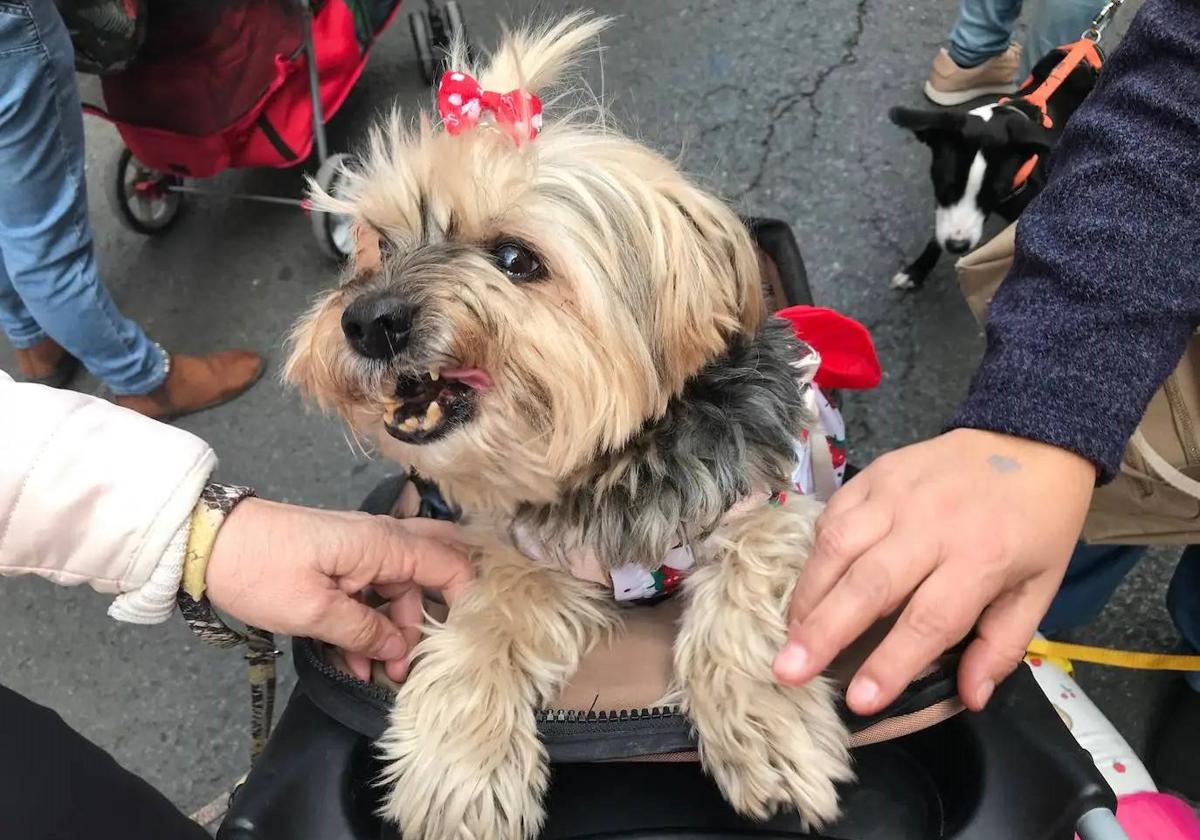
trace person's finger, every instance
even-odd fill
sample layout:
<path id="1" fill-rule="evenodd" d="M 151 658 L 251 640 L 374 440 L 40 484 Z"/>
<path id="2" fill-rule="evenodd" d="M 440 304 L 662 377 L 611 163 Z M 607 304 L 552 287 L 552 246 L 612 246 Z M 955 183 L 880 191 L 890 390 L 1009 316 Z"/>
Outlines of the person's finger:
<path id="1" fill-rule="evenodd" d="M 355 677 L 365 682 L 369 682 L 371 678 L 371 666 L 372 660 L 364 654 L 354 651 L 345 650 L 341 651 L 345 664 Z M 366 591 L 356 593 L 350 593 L 352 598 L 362 603 L 367 604 Z"/>
<path id="2" fill-rule="evenodd" d="M 418 537 L 408 540 L 406 545 L 389 554 L 375 580 L 382 583 L 411 581 L 416 584 L 443 592 L 448 601 L 452 601 L 473 577 L 473 569 L 466 554 L 452 549 L 435 540 Z"/>
<path id="3" fill-rule="evenodd" d="M 416 650 L 410 650 L 408 654 L 402 659 L 397 661 L 386 663 L 384 667 L 386 675 L 394 682 L 399 683 L 403 683 L 407 677 L 411 667 Z"/>
<path id="4" fill-rule="evenodd" d="M 1038 590 L 1045 587 L 1038 581 L 1002 596 L 983 613 L 977 626 L 977 636 L 968 646 L 961 659 L 959 667 L 959 694 L 965 705 L 973 711 L 979 711 L 985 707 L 996 686 L 1018 666 L 1053 595 L 1054 584 L 1049 585 L 1050 593 L 1049 598 Z"/>
<path id="5" fill-rule="evenodd" d="M 408 646 L 408 651 L 403 658 L 385 663 L 385 671 L 392 680 L 400 683 L 406 678 L 410 662 L 411 653 L 420 641 L 422 634 L 421 629 L 424 619 L 424 612 L 420 590 L 415 588 L 409 590 L 390 602 L 388 610 L 392 623 L 399 628 Z"/>
<path id="6" fill-rule="evenodd" d="M 373 587 L 385 601 L 393 601 L 411 589 L 421 594 L 421 604 L 424 604 L 426 594 L 434 592 L 435 587 L 421 587 L 419 583 L 413 582 L 406 582 L 402 583 L 376 583 Z M 443 597 L 442 602 L 451 607 L 457 598 L 462 594 L 464 588 L 458 587 L 442 593 Z M 438 600 L 430 594 L 431 601 Z"/>
<path id="7" fill-rule="evenodd" d="M 893 525 L 893 512 L 888 506 L 868 500 L 833 517 L 823 513 L 817 524 L 813 549 L 800 574 L 793 591 L 789 613 L 789 624 L 805 620 L 811 612 L 832 590 L 854 560 L 887 536 Z"/>
<path id="8" fill-rule="evenodd" d="M 342 652 L 344 661 L 352 674 L 358 679 L 365 682 L 369 682 L 371 675 L 371 659 L 363 654 L 347 650 Z"/>
<path id="9" fill-rule="evenodd" d="M 859 715 L 873 714 L 890 703 L 935 659 L 966 636 L 983 610 L 999 591 L 999 583 L 984 576 L 973 576 L 950 564 L 943 563 L 918 588 L 885 638 L 861 666 L 846 691 L 847 705 Z"/>
<path id="10" fill-rule="evenodd" d="M 401 659 L 407 654 L 408 646 L 402 634 L 384 614 L 342 593 L 338 593 L 325 604 L 318 621 L 312 631 L 312 635 L 349 653 L 357 653 L 376 660 L 389 661 Z"/>
<path id="11" fill-rule="evenodd" d="M 383 601 L 390 602 L 400 597 L 404 594 L 414 589 L 419 589 L 419 586 L 410 582 L 400 583 L 374 584 L 373 588 Z"/>
<path id="12" fill-rule="evenodd" d="M 821 517 L 835 516 L 861 504 L 869 498 L 871 486 L 870 473 L 864 472 L 855 476 L 835 491 L 826 504 Z"/>
<path id="13" fill-rule="evenodd" d="M 775 676 L 786 684 L 801 685 L 825 669 L 839 652 L 850 644 L 878 619 L 893 612 L 930 572 L 937 562 L 936 547 L 922 535 L 894 530 L 889 536 L 874 545 L 853 562 L 818 605 L 800 621 L 793 623 L 789 629 L 789 641 L 777 657 L 774 666 Z"/>
<path id="14" fill-rule="evenodd" d="M 460 528 L 457 523 L 425 517 L 396 518 L 392 517 L 393 523 L 398 529 L 414 535 L 437 540 L 449 544 L 458 544 L 459 540 Z"/>
<path id="15" fill-rule="evenodd" d="M 338 580 L 344 591 L 357 591 L 371 584 L 413 582 L 420 585 L 456 594 L 472 577 L 472 569 L 467 554 L 440 540 L 418 534 L 407 528 L 409 522 L 380 516 L 358 521 L 354 532 L 334 551 L 321 553 L 319 557 L 324 574 Z M 444 528 L 433 528 L 437 532 L 445 534 Z M 430 521 L 429 525 L 447 525 Z"/>

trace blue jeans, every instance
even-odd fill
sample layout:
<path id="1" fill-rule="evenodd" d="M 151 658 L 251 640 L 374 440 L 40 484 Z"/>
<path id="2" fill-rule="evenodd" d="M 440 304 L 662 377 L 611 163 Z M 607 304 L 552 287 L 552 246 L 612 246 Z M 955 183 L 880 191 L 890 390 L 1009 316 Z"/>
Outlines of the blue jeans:
<path id="1" fill-rule="evenodd" d="M 1089 545 L 1080 543 L 1074 552 L 1062 584 L 1039 628 L 1044 634 L 1051 635 L 1088 624 L 1095 619 L 1125 576 L 1141 558 L 1146 550 L 1143 546 Z M 1168 588 L 1167 607 L 1181 638 L 1183 649 L 1188 652 L 1200 652 L 1200 546 L 1190 546 L 1183 551 Z M 1187 674 L 1188 681 L 1195 690 L 1200 691 L 1200 673 Z"/>
<path id="2" fill-rule="evenodd" d="M 0 325 L 16 348 L 28 348 L 49 337 L 75 356 L 116 394 L 143 394 L 158 388 L 166 376 L 166 355 L 135 323 L 122 315 L 98 277 L 94 245 L 87 215 L 83 124 L 75 78 L 73 50 L 64 24 L 52 0 L 0 0 Z"/>
<path id="3" fill-rule="evenodd" d="M 960 0 L 959 17 L 950 35 L 949 54 L 956 63 L 965 67 L 975 66 L 1007 49 L 1012 38 L 1022 7 L 1022 0 Z M 1040 0 L 1029 22 L 1028 37 L 1024 49 L 1021 78 L 1025 77 L 1034 64 L 1054 48 L 1077 40 L 1105 4 L 1105 0 Z"/>

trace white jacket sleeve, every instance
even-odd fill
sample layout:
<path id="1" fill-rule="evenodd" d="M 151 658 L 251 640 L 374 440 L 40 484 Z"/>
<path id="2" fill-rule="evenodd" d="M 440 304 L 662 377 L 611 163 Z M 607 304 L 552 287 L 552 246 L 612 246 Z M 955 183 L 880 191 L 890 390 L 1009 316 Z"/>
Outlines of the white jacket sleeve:
<path id="1" fill-rule="evenodd" d="M 164 620 L 172 611 L 190 524 L 190 514 L 217 462 L 210 447 L 194 435 L 86 395 L 29 384 L 17 384 L 0 370 L 0 575 L 36 574 L 65 585 L 88 584 L 99 591 L 120 594 L 109 613 L 120 620 L 148 623 Z"/>

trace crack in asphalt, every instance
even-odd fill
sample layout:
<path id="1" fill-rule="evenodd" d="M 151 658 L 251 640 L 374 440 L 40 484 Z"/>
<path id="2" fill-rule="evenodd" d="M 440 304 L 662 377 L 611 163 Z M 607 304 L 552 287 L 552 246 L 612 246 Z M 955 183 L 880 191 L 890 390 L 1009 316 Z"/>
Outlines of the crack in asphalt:
<path id="1" fill-rule="evenodd" d="M 828 66 L 819 73 L 810 93 L 805 96 L 813 113 L 814 117 L 809 140 L 816 140 L 819 123 L 823 113 L 817 105 L 815 99 L 828 78 L 835 72 L 857 62 L 856 52 L 865 29 L 865 22 L 868 0 L 859 0 L 856 6 L 854 31 L 846 41 L 846 45 L 842 56 L 837 63 Z"/>
<path id="2" fill-rule="evenodd" d="M 745 85 L 728 82 L 724 82 L 702 93 L 699 98 L 701 103 L 706 103 L 712 98 L 722 93 L 731 92 L 743 97 L 750 97 L 750 91 Z M 701 127 L 696 136 L 697 142 L 704 143 L 715 133 L 739 121 L 736 117 L 708 124 Z"/>
<path id="3" fill-rule="evenodd" d="M 822 112 L 815 101 L 827 81 L 833 74 L 857 61 L 857 49 L 864 32 L 868 0 L 859 0 L 856 5 L 854 29 L 846 40 L 842 54 L 838 60 L 820 69 L 808 89 L 779 95 L 770 106 L 767 128 L 760 143 L 761 151 L 754 173 L 745 187 L 733 195 L 734 200 L 740 200 L 761 185 L 772 152 L 777 122 L 801 103 L 807 103 L 814 117 L 809 140 L 815 140 Z"/>

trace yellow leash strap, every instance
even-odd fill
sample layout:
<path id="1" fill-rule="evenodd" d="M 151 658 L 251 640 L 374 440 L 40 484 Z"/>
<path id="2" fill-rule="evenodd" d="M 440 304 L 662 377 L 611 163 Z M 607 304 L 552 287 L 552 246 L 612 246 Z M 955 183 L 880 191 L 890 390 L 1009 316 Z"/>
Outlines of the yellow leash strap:
<path id="1" fill-rule="evenodd" d="M 1136 652 L 1034 639 L 1029 644 L 1027 650 L 1030 655 L 1063 658 L 1070 660 L 1130 669 L 1200 672 L 1200 655 L 1194 655 Z"/>

